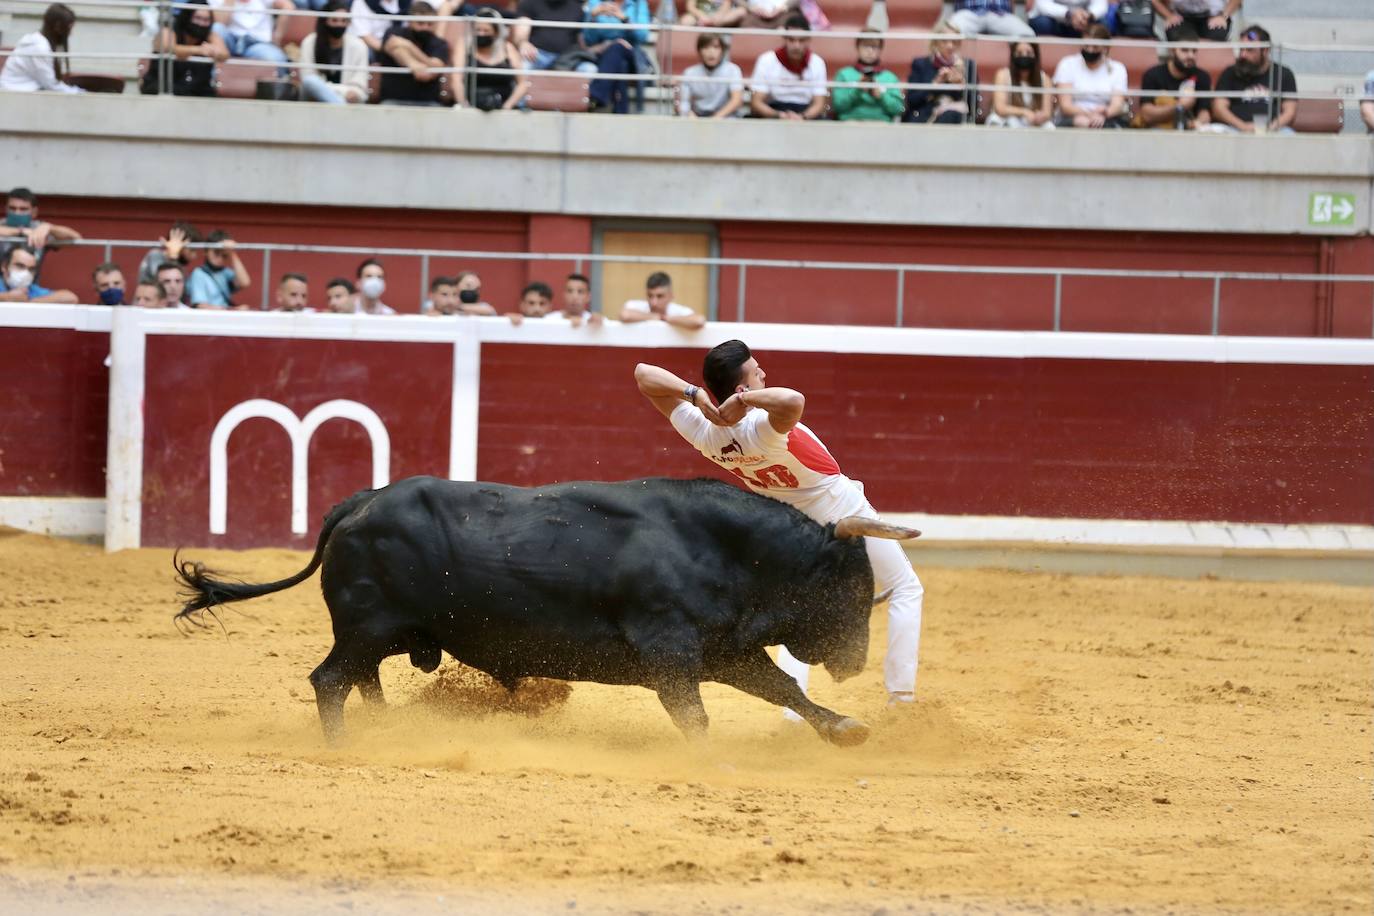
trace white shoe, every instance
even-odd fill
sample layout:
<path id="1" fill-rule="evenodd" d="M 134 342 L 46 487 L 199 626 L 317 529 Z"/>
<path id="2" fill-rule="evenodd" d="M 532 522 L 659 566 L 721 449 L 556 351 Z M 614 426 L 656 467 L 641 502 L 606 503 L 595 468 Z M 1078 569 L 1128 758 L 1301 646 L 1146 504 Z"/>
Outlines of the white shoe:
<path id="1" fill-rule="evenodd" d="M 914 692 L 904 691 L 889 692 L 889 699 L 887 704 L 887 708 L 892 709 L 901 708 L 908 704 L 914 704 Z"/>

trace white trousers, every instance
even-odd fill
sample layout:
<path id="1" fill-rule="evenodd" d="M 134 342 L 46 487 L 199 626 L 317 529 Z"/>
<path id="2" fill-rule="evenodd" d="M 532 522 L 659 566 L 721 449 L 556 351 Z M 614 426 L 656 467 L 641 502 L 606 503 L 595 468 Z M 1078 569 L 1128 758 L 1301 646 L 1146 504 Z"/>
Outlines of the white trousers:
<path id="1" fill-rule="evenodd" d="M 1013 14 L 1008 14 L 989 12 L 976 12 L 969 10 L 959 10 L 949 16 L 948 22 L 966 36 L 970 36 L 982 33 L 1011 37 L 1034 37 L 1034 32 L 1028 24 Z"/>
<path id="2" fill-rule="evenodd" d="M 899 542 L 891 539 L 864 538 L 878 591 L 892 590 L 888 611 L 888 639 L 884 667 L 884 680 L 888 692 L 914 692 L 918 665 L 918 656 L 924 589 Z M 808 684 L 810 667 L 794 657 L 783 647 L 779 647 L 777 665 L 795 679 L 805 694 Z"/>

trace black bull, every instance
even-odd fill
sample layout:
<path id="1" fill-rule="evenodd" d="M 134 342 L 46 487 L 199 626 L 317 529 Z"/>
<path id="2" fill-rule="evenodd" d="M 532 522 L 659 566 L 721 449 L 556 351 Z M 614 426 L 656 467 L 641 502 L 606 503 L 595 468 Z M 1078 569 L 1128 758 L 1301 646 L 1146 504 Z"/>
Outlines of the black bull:
<path id="1" fill-rule="evenodd" d="M 368 703 L 382 703 L 378 665 L 389 656 L 408 652 L 413 665 L 430 672 L 440 664 L 442 650 L 511 688 L 530 675 L 653 688 L 676 725 L 690 737 L 704 733 L 708 721 L 698 689 L 702 681 L 720 682 L 801 714 L 824 738 L 840 746 L 861 743 L 868 726 L 812 703 L 771 660 L 763 647 L 782 644 L 806 664 L 823 664 L 837 679 L 857 675 L 865 665 L 874 582 L 862 535 L 903 538 L 919 532 L 857 517 L 824 527 L 790 506 L 718 481 L 651 479 L 613 483 L 579 482 L 532 488 L 416 477 L 353 495 L 328 513 L 309 566 L 290 578 L 260 585 L 225 580 L 194 562 L 177 563 L 187 602 L 177 617 L 292 587 L 323 566 L 322 587 L 336 643 L 311 677 L 325 736 L 334 741 L 342 734 L 344 700 L 355 685 Z"/>

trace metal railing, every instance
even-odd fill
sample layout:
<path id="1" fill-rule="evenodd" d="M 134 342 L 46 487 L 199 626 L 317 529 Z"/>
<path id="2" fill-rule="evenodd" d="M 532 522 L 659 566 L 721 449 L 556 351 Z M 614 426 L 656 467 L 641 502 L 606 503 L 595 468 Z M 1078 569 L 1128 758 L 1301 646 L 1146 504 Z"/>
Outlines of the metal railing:
<path id="1" fill-rule="evenodd" d="M 729 320 L 745 321 L 750 272 L 767 270 L 842 271 L 891 274 L 893 281 L 893 326 L 903 327 L 909 278 L 936 275 L 1041 278 L 1053 281 L 1049 330 L 1063 331 L 1064 280 L 1068 279 L 1159 280 L 1205 282 L 1210 284 L 1210 335 L 1222 333 L 1222 283 L 1369 284 L 1371 325 L 1374 329 L 1374 274 L 1348 274 L 1183 270 L 1117 269 L 1074 267 L 1034 267 L 1007 265 L 972 265 L 710 257 L 643 256 L 580 252 L 551 253 L 487 251 L 460 249 L 423 249 L 235 242 L 235 251 L 262 253 L 261 311 L 269 309 L 273 256 L 295 253 L 419 259 L 420 290 L 429 289 L 431 259 L 478 261 L 551 262 L 573 263 L 575 272 L 582 273 L 585 265 L 606 263 L 706 267 L 718 271 L 723 268 L 736 270 L 736 313 Z M 116 249 L 136 249 L 144 253 L 157 244 L 137 240 L 88 239 L 61 244 L 102 248 L 105 262 L 113 260 Z M 712 289 L 708 318 L 718 319 L 717 291 Z M 201 250 L 216 247 L 200 242 L 186 247 Z"/>

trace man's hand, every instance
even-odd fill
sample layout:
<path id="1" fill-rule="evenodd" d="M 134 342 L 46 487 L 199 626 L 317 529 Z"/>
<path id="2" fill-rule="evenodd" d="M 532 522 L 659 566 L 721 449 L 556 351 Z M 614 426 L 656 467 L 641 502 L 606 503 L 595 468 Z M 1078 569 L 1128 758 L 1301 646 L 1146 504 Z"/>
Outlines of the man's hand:
<path id="1" fill-rule="evenodd" d="M 691 403 L 701 411 L 708 421 L 718 426 L 727 427 L 734 424 L 725 421 L 715 404 L 714 404 L 708 391 L 704 388 L 699 387 L 696 392 Z"/>
<path id="2" fill-rule="evenodd" d="M 1069 12 L 1068 20 L 1070 25 L 1077 30 L 1081 32 L 1085 30 L 1092 22 L 1091 16 L 1086 9 L 1081 8 L 1077 8 Z"/>
<path id="3" fill-rule="evenodd" d="M 1227 28 L 1230 19 L 1224 15 L 1211 16 L 1207 21 L 1207 26 L 1209 30 L 1219 30 Z"/>
<path id="4" fill-rule="evenodd" d="M 507 315 L 512 325 L 517 327 L 522 325 L 524 318 L 524 314 L 517 312 L 509 313 Z"/>
<path id="5" fill-rule="evenodd" d="M 188 238 L 185 232 L 177 227 L 173 227 L 169 232 L 166 238 L 159 239 L 167 256 L 170 260 L 179 262 L 188 242 Z"/>
<path id="6" fill-rule="evenodd" d="M 232 255 L 236 248 L 236 242 L 231 238 L 225 237 L 220 243 L 220 247 L 226 255 Z"/>
<path id="7" fill-rule="evenodd" d="M 537 59 L 538 53 L 538 49 L 529 41 L 527 40 L 520 43 L 518 50 L 521 56 L 528 62 L 533 62 Z"/>
<path id="8" fill-rule="evenodd" d="M 600 312 L 591 312 L 587 319 L 587 324 L 589 328 L 598 328 L 603 326 L 605 320 L 604 315 Z"/>
<path id="9" fill-rule="evenodd" d="M 1171 11 L 1165 18 L 1164 23 L 1167 29 L 1171 29 L 1176 27 L 1184 21 L 1182 16 L 1175 11 Z"/>
<path id="10" fill-rule="evenodd" d="M 720 420 L 719 425 L 731 426 L 739 422 L 748 412 L 749 408 L 742 399 L 740 393 L 732 395 L 716 409 Z"/>
<path id="11" fill-rule="evenodd" d="M 40 223 L 29 228 L 26 234 L 28 246 L 36 251 L 43 249 L 48 243 L 51 228 L 49 224 L 45 223 Z"/>

